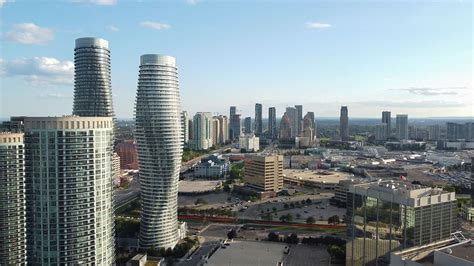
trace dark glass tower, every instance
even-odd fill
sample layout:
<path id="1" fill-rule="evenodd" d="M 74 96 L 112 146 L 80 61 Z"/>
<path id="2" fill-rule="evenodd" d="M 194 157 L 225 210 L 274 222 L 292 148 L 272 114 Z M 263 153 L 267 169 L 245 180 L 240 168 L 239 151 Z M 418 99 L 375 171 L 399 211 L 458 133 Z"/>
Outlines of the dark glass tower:
<path id="1" fill-rule="evenodd" d="M 348 115 L 348 110 L 347 106 L 342 106 L 340 112 L 340 136 L 342 141 L 345 141 L 349 140 L 349 134 Z"/>
<path id="2" fill-rule="evenodd" d="M 274 107 L 270 107 L 269 110 L 268 130 L 268 135 L 270 139 L 276 139 L 278 134 L 277 135 L 276 118 L 276 108 Z"/>
<path id="3" fill-rule="evenodd" d="M 114 115 L 112 100 L 110 67 L 110 52 L 107 41 L 103 39 L 87 37 L 76 39 L 74 54 L 75 67 L 74 88 L 74 95 L 73 114 L 78 116 L 101 117 L 113 117 Z"/>
<path id="4" fill-rule="evenodd" d="M 261 136 L 262 134 L 262 104 L 257 103 L 256 105 L 255 103 L 255 135 L 257 136 Z"/>

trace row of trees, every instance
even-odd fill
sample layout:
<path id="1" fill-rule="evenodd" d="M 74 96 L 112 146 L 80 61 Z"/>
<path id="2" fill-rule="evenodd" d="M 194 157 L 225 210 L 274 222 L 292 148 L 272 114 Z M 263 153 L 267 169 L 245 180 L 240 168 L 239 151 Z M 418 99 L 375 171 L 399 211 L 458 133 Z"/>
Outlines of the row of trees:
<path id="1" fill-rule="evenodd" d="M 117 217 L 115 220 L 115 228 L 117 237 L 122 237 L 126 238 L 131 237 L 138 237 L 140 225 L 140 221 L 136 220 L 129 219 Z"/>
<path id="2" fill-rule="evenodd" d="M 196 209 L 184 207 L 178 209 L 178 214 L 181 215 L 193 215 L 214 216 L 220 216 L 235 217 L 236 213 L 228 209 L 219 209 L 215 208 L 205 209 Z"/>
<path id="3" fill-rule="evenodd" d="M 284 209 L 294 208 L 300 206 L 300 204 L 303 205 L 307 204 L 311 204 L 312 202 L 312 200 L 308 198 L 305 200 L 301 200 L 301 202 L 299 201 L 288 203 L 290 204 L 286 203 L 284 205 Z"/>

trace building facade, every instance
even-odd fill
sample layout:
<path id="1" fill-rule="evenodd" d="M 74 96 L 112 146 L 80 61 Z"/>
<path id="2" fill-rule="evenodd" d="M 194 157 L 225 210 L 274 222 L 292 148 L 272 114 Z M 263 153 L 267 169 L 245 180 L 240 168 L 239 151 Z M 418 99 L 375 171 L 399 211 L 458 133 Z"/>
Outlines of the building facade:
<path id="1" fill-rule="evenodd" d="M 398 140 L 408 140 L 408 115 L 404 114 L 397 114 L 396 117 L 396 131 L 397 135 L 396 135 Z"/>
<path id="2" fill-rule="evenodd" d="M 188 144 L 189 140 L 189 118 L 187 112 L 188 111 L 182 111 L 181 114 L 181 122 L 182 132 L 183 144 L 186 145 Z"/>
<path id="3" fill-rule="evenodd" d="M 441 130 L 440 125 L 431 125 L 430 127 L 429 125 L 429 129 L 428 138 L 430 140 L 441 140 Z"/>
<path id="4" fill-rule="evenodd" d="M 278 134 L 276 122 L 276 109 L 275 107 L 271 107 L 269 108 L 268 129 L 268 137 L 273 140 L 277 138 L 278 136 Z"/>
<path id="5" fill-rule="evenodd" d="M 390 137 L 391 133 L 391 112 L 389 111 L 383 111 L 382 114 L 382 124 L 386 124 L 387 126 L 386 130 L 386 134 L 387 138 Z"/>
<path id="6" fill-rule="evenodd" d="M 74 64 L 75 68 L 74 77 L 74 88 L 73 115 L 83 116 L 114 117 L 112 98 L 110 66 L 110 51 L 106 40 L 98 38 L 88 38 L 76 38 L 74 54 Z"/>
<path id="7" fill-rule="evenodd" d="M 384 265 L 389 263 L 390 257 L 390 252 L 399 251 L 410 247 L 423 245 L 448 238 L 457 230 L 457 206 L 454 192 L 446 192 L 440 189 L 426 187 L 393 181 L 380 181 L 349 186 L 347 197 L 347 231 L 349 240 L 346 246 L 346 265 Z"/>
<path id="8" fill-rule="evenodd" d="M 229 135 L 228 137 L 229 132 L 228 127 L 228 120 L 227 116 L 220 115 L 216 117 L 219 121 L 220 126 L 219 139 L 219 143 L 221 144 L 225 144 L 229 139 Z"/>
<path id="9" fill-rule="evenodd" d="M 232 141 L 236 139 L 240 136 L 241 132 L 241 124 L 240 114 L 233 114 L 235 115 L 231 115 L 229 125 L 229 139 Z"/>
<path id="10" fill-rule="evenodd" d="M 138 170 L 138 160 L 136 146 L 135 142 L 132 140 L 125 140 L 127 141 L 119 142 L 115 147 L 115 151 L 118 155 L 120 159 L 120 165 L 121 169 L 131 169 Z"/>
<path id="11" fill-rule="evenodd" d="M 221 128 L 220 121 L 215 115 L 212 119 L 212 145 L 216 145 L 220 143 L 220 142 L 221 135 L 220 137 Z"/>
<path id="12" fill-rule="evenodd" d="M 285 113 L 282 118 L 280 122 L 279 137 L 279 139 L 284 140 L 290 140 L 291 138 L 291 123 L 289 118 L 287 114 Z"/>
<path id="13" fill-rule="evenodd" d="M 349 128 L 348 110 L 347 106 L 342 106 L 340 112 L 340 136 L 342 141 L 348 141 L 349 139 Z"/>
<path id="14" fill-rule="evenodd" d="M 0 135 L 0 265 L 26 265 L 26 249 L 25 186 L 25 170 L 24 147 L 24 138 L 23 133 L 16 133 L 2 132 Z"/>
<path id="15" fill-rule="evenodd" d="M 245 151 L 246 152 L 255 152 L 259 150 L 259 138 L 252 134 L 246 134 L 248 135 L 243 135 L 239 137 L 239 145 L 240 149 Z"/>
<path id="16" fill-rule="evenodd" d="M 262 104 L 257 103 L 256 105 L 255 103 L 255 119 L 254 123 L 255 129 L 255 135 L 259 137 L 261 136 L 263 132 L 263 128 L 262 109 Z"/>
<path id="17" fill-rule="evenodd" d="M 387 134 L 388 130 L 387 131 L 388 126 L 386 123 L 382 123 L 375 126 L 375 140 L 379 141 L 383 141 L 387 140 L 388 136 Z"/>
<path id="18" fill-rule="evenodd" d="M 245 170 L 244 181 L 248 186 L 263 192 L 271 192 L 269 191 L 277 192 L 283 189 L 283 155 L 247 155 L 245 159 Z"/>
<path id="19" fill-rule="evenodd" d="M 228 173 L 229 169 L 230 163 L 221 156 L 217 154 L 210 155 L 206 158 L 201 160 L 201 162 L 194 167 L 194 177 L 217 177 L 222 178 Z"/>
<path id="20" fill-rule="evenodd" d="M 297 131 L 296 136 L 301 136 L 303 129 L 303 106 L 301 105 L 295 105 L 296 111 L 297 128 L 296 133 Z"/>
<path id="21" fill-rule="evenodd" d="M 115 263 L 114 210 L 113 206 L 112 163 L 113 120 L 109 117 L 87 117 L 65 116 L 63 117 L 26 117 L 24 121 L 25 125 L 25 174 L 27 226 L 27 255 L 28 265 L 111 265 Z"/>
<path id="22" fill-rule="evenodd" d="M 178 185 L 183 145 L 181 135 L 182 130 L 180 120 L 181 107 L 176 59 L 170 56 L 151 54 L 141 55 L 140 62 L 139 77 L 135 110 L 136 128 L 136 136 L 140 177 L 141 203 L 139 244 L 141 248 L 165 248 L 174 247 L 178 240 L 177 200 L 178 194 Z"/>
<path id="23" fill-rule="evenodd" d="M 244 134 L 251 134 L 252 132 L 252 124 L 251 117 L 245 117 L 244 120 L 244 128 L 243 130 Z"/>
<path id="24" fill-rule="evenodd" d="M 213 146 L 213 118 L 211 112 L 199 112 L 194 115 L 193 122 L 193 139 L 192 137 L 193 145 L 193 150 L 207 150 Z"/>

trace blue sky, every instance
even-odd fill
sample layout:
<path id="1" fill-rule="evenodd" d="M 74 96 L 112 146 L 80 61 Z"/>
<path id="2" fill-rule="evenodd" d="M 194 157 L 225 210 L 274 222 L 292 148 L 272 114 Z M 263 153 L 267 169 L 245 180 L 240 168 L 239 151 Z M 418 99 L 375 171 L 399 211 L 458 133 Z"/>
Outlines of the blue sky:
<path id="1" fill-rule="evenodd" d="M 200 111 L 228 114 L 229 105 L 236 105 L 244 116 L 252 116 L 255 102 L 263 103 L 266 117 L 268 107 L 276 105 L 278 117 L 282 115 L 286 106 L 304 104 L 304 111 L 314 111 L 317 117 L 338 117 L 340 105 L 348 105 L 350 117 L 381 117 L 381 110 L 390 110 L 394 113 L 407 113 L 412 117 L 449 116 L 474 116 L 473 97 L 473 1 L 198 1 L 136 1 L 106 0 L 42 1 L 0 0 L 1 60 L 0 118 L 15 115 L 58 115 L 71 113 L 73 89 L 73 58 L 74 40 L 80 37 L 93 36 L 108 39 L 111 52 L 114 107 L 118 118 L 132 117 L 138 73 L 139 56 L 148 52 L 176 56 L 179 70 L 182 108 L 192 113 Z"/>

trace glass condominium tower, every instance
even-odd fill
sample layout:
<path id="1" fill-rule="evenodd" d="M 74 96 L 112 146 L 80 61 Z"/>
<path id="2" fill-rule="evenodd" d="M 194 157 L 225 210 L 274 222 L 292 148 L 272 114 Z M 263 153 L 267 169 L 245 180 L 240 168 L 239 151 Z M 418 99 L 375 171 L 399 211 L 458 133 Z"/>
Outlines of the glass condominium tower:
<path id="1" fill-rule="evenodd" d="M 87 117 L 65 116 L 63 117 L 28 117 L 24 118 L 25 136 L 25 163 L 27 246 L 27 259 L 29 265 L 111 265 L 115 263 L 114 216 L 113 209 L 112 165 L 111 154 L 113 121 L 108 117 Z"/>
<path id="2" fill-rule="evenodd" d="M 26 265 L 26 241 L 25 210 L 24 153 L 24 148 L 23 133 L 16 133 L 2 132 L 0 135 L 0 265 Z"/>
<path id="3" fill-rule="evenodd" d="M 141 55 L 140 62 L 135 114 L 136 124 L 136 138 L 140 175 L 141 205 L 141 218 L 139 242 L 141 248 L 165 248 L 172 247 L 178 242 L 178 231 L 177 208 L 178 186 L 183 144 L 181 136 L 182 132 L 180 117 L 181 110 L 176 59 L 170 56 L 151 54 Z"/>
<path id="4" fill-rule="evenodd" d="M 74 86 L 73 114 L 78 116 L 101 117 L 113 117 L 114 115 L 112 100 L 111 84 L 110 51 L 108 45 L 108 41 L 98 38 L 87 37 L 76 39 L 74 53 L 74 63 L 75 67 Z"/>

